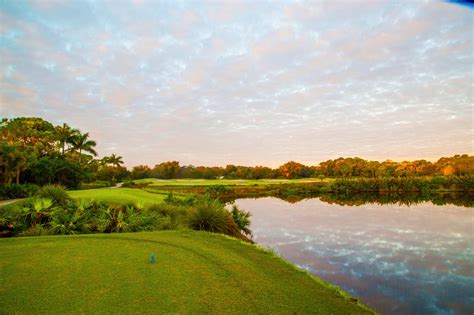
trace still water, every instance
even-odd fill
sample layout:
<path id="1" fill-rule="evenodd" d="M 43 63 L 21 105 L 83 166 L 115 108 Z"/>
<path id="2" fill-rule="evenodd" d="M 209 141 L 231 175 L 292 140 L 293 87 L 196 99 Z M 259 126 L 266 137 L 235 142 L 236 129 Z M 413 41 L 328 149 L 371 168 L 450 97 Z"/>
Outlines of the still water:
<path id="1" fill-rule="evenodd" d="M 286 259 L 320 278 L 337 285 L 380 312 L 388 314 L 474 314 L 474 209 L 451 205 L 437 206 L 429 202 L 409 206 L 392 204 L 385 205 L 367 204 L 356 206 L 344 206 L 326 203 L 316 198 L 305 200 L 292 204 L 276 198 L 236 199 L 237 206 L 252 213 L 251 226 L 256 243 L 273 250 Z"/>

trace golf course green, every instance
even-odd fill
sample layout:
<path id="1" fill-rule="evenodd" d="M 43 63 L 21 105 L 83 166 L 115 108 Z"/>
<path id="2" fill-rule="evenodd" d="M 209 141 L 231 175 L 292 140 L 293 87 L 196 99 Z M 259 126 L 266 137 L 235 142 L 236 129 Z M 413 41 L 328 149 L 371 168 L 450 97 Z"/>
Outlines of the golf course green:
<path id="1" fill-rule="evenodd" d="M 372 312 L 337 289 L 303 272 L 269 252 L 252 245 L 217 234 L 184 230 L 186 231 L 173 231 L 67 236 L 49 236 L 0 239 L 0 313 L 185 313 L 189 314 L 204 313 L 217 314 L 236 313 L 363 314 Z M 151 253 L 155 254 L 156 259 L 154 264 L 149 263 Z"/>

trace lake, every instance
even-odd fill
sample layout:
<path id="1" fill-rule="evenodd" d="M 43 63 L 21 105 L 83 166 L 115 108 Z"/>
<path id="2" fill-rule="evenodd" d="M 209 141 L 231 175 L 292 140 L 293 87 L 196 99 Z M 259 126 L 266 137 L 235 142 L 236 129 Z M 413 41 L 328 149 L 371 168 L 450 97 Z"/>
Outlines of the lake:
<path id="1" fill-rule="evenodd" d="M 387 314 L 472 314 L 474 310 L 474 213 L 473 208 L 450 205 L 438 206 L 428 202 L 408 206 L 395 204 L 380 205 L 372 203 L 355 206 L 345 206 L 323 202 L 319 198 L 308 199 L 292 204 L 276 198 L 269 197 L 257 199 L 239 199 L 235 202 L 240 208 L 251 212 L 252 229 L 256 243 L 273 250 L 281 256 L 318 277 L 338 286 L 380 312 Z"/>

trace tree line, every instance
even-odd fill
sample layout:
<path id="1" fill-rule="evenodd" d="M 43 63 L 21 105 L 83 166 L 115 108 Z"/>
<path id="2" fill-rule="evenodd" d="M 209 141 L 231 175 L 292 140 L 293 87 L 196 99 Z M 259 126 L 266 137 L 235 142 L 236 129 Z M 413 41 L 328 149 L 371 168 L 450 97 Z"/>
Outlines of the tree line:
<path id="1" fill-rule="evenodd" d="M 357 157 L 353 158 L 341 158 L 324 161 L 315 166 L 308 166 L 291 160 L 277 168 L 258 166 L 252 167 L 248 166 L 228 165 L 224 167 L 211 167 L 187 165 L 183 166 L 177 161 L 171 161 L 160 163 L 151 168 L 145 164 L 133 167 L 130 173 L 131 179 L 152 178 L 168 179 L 179 178 L 213 179 L 217 178 L 240 179 L 271 179 L 284 178 L 288 179 L 305 178 L 323 178 L 327 177 L 336 178 L 353 178 L 357 177 L 372 178 L 399 177 L 413 177 L 443 175 L 448 176 L 474 176 L 474 157 L 464 154 L 451 157 L 444 157 L 435 162 L 423 160 L 396 162 L 389 160 L 382 162 L 365 160 Z"/>
<path id="2" fill-rule="evenodd" d="M 83 132 L 64 123 L 56 126 L 42 118 L 30 117 L 22 117 L 10 119 L 3 118 L 0 123 L 0 183 L 32 183 L 40 185 L 57 183 L 76 189 L 81 183 L 103 181 L 113 182 L 128 179 L 157 178 L 164 179 L 186 178 L 207 179 L 225 178 L 232 179 L 270 179 L 285 178 L 289 179 L 314 177 L 322 179 L 326 177 L 339 178 L 352 178 L 356 177 L 373 178 L 430 176 L 440 175 L 449 176 L 474 176 L 474 157 L 467 154 L 441 158 L 435 162 L 421 160 L 397 162 L 389 160 L 383 162 L 366 160 L 358 157 L 329 160 L 310 166 L 290 161 L 277 168 L 262 166 L 252 166 L 229 165 L 224 167 L 216 166 L 205 166 L 181 165 L 178 161 L 168 161 L 157 164 L 153 167 L 138 165 L 129 170 L 125 167 L 122 157 L 115 154 L 98 159 L 95 149 L 97 144 L 90 136 L 88 132 Z"/>

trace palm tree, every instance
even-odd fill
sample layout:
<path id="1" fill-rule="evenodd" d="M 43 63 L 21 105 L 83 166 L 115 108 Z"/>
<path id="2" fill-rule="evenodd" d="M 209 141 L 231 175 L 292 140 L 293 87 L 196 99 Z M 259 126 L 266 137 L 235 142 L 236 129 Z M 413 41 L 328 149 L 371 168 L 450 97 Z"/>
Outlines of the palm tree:
<path id="1" fill-rule="evenodd" d="M 79 130 L 75 129 L 72 129 L 68 124 L 64 123 L 63 124 L 62 126 L 57 126 L 55 129 L 57 138 L 60 143 L 61 147 L 62 155 L 64 155 L 66 145 L 70 145 L 73 143 L 74 137 L 75 137 L 79 134 Z"/>
<path id="2" fill-rule="evenodd" d="M 121 156 L 118 156 L 114 154 L 111 155 L 111 156 L 107 158 L 107 163 L 118 167 L 119 166 L 124 163 Z"/>
<path id="3" fill-rule="evenodd" d="M 82 151 L 90 153 L 95 156 L 97 156 L 97 152 L 92 148 L 97 145 L 95 141 L 91 140 L 89 140 L 89 133 L 85 133 L 85 134 L 78 133 L 73 137 L 72 142 L 72 149 L 71 149 L 73 152 L 78 151 L 79 154 L 82 154 Z"/>

